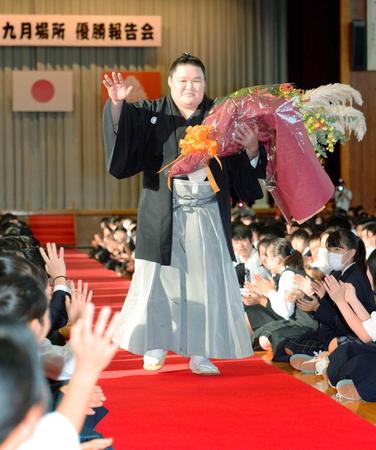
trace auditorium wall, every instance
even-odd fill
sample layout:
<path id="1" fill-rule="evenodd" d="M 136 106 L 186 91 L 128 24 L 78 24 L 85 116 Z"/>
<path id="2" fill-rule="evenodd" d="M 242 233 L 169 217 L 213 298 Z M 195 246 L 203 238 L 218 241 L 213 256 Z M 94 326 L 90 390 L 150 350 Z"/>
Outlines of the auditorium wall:
<path id="1" fill-rule="evenodd" d="M 359 143 L 353 138 L 348 145 L 343 146 L 341 158 L 341 172 L 343 177 L 351 187 L 353 194 L 353 205 L 363 205 L 370 213 L 375 214 L 376 210 L 376 164 L 375 160 L 376 148 L 376 71 L 358 70 L 352 70 L 351 54 L 354 49 L 351 44 L 351 24 L 353 20 L 366 20 L 366 0 L 341 0 L 341 81 L 350 84 L 361 92 L 364 102 L 362 109 L 365 115 L 367 124 L 367 132 L 363 141 Z"/>
<path id="2" fill-rule="evenodd" d="M 167 93 L 168 67 L 173 59 L 185 50 L 200 56 L 207 65 L 208 75 L 208 95 L 222 96 L 242 86 L 286 81 L 285 0 L 115 0 L 108 2 L 101 0 L 0 0 L 0 14 L 158 15 L 162 16 L 162 47 L 156 48 L 0 47 L 0 209 L 7 210 L 103 209 L 136 208 L 141 181 L 139 176 L 120 182 L 107 175 L 103 151 L 101 117 L 101 81 L 104 70 L 159 70 L 163 79 L 162 92 Z M 12 112 L 12 73 L 13 69 L 22 70 L 73 70 L 74 96 L 74 112 L 68 113 Z"/>

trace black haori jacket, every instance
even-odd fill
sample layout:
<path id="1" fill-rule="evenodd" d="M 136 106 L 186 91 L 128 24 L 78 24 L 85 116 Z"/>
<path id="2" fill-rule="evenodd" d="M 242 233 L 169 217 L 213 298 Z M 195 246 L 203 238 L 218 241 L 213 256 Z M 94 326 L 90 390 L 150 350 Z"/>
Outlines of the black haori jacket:
<path id="1" fill-rule="evenodd" d="M 107 166 L 111 175 L 119 179 L 130 177 L 143 171 L 143 186 L 138 209 L 136 258 L 155 262 L 164 265 L 170 265 L 172 244 L 172 194 L 168 189 L 166 173 L 157 173 L 162 167 L 175 159 L 179 154 L 178 142 L 183 138 L 187 127 L 201 124 L 214 101 L 205 96 L 193 115 L 187 120 L 181 115 L 170 95 L 154 101 L 144 101 L 132 104 L 124 102 L 117 130 L 113 126 L 110 103 L 106 104 L 104 112 L 104 137 Z M 210 161 L 209 166 L 220 190 L 216 195 L 223 227 L 231 257 L 235 259 L 231 242 L 231 210 L 230 197 L 235 201 L 242 200 L 250 204 L 263 196 L 263 194 L 257 178 L 265 178 L 266 154 L 262 147 L 256 170 L 252 167 L 246 152 L 221 159 L 222 170 L 214 159 Z"/>

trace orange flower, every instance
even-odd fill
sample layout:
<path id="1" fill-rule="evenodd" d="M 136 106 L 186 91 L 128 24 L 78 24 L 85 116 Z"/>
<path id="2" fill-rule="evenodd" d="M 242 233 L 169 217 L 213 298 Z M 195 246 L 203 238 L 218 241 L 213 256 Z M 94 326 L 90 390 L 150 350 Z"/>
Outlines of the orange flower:
<path id="1" fill-rule="evenodd" d="M 288 83 L 284 83 L 280 84 L 279 88 L 281 92 L 290 92 L 294 89 L 292 85 Z"/>
<path id="2" fill-rule="evenodd" d="M 218 192 L 219 188 L 207 163 L 207 160 L 211 158 L 215 158 L 222 169 L 221 161 L 217 155 L 218 147 L 218 143 L 214 140 L 209 138 L 211 127 L 206 125 L 197 125 L 195 126 L 189 126 L 186 130 L 185 138 L 180 140 L 179 145 L 181 152 L 179 156 L 173 161 L 166 165 L 157 172 L 160 173 L 179 161 L 190 155 L 197 153 L 202 153 L 203 157 L 203 161 L 206 161 L 204 167 L 210 184 L 214 192 Z M 168 186 L 171 191 L 171 178 L 169 174 L 168 179 Z"/>
<path id="3" fill-rule="evenodd" d="M 218 144 L 216 141 L 209 138 L 209 134 L 211 130 L 211 126 L 199 125 L 193 126 L 195 127 L 189 126 L 186 130 L 186 134 L 184 139 L 180 140 L 179 145 L 181 149 L 181 155 L 186 155 L 194 153 L 199 152 L 207 153 L 212 158 L 216 156 L 218 148 Z"/>

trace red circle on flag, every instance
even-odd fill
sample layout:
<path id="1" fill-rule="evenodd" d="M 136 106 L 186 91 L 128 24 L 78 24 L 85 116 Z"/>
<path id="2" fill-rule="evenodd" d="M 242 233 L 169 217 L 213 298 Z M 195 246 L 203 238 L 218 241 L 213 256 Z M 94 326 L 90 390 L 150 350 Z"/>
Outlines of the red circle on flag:
<path id="1" fill-rule="evenodd" d="M 35 82 L 33 84 L 31 88 L 31 93 L 33 98 L 37 101 L 43 103 L 45 103 L 51 100 L 55 94 L 55 90 L 53 85 L 50 81 L 42 79 Z"/>

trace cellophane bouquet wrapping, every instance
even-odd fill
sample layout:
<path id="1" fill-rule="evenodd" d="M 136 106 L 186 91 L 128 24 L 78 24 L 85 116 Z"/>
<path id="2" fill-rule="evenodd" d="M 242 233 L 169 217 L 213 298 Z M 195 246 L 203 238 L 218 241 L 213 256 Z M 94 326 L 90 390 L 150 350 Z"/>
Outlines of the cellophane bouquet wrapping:
<path id="1" fill-rule="evenodd" d="M 337 84 L 322 86 L 314 90 L 304 92 L 288 84 L 281 84 L 244 88 L 216 101 L 201 126 L 188 127 L 186 137 L 180 141 L 181 155 L 170 165 L 169 177 L 190 173 L 203 167 L 207 167 L 209 159 L 215 157 L 220 163 L 220 158 L 236 154 L 242 150 L 241 146 L 234 141 L 237 129 L 246 126 L 257 127 L 259 140 L 266 150 L 268 159 L 266 185 L 282 213 L 288 221 L 292 219 L 303 222 L 321 210 L 333 195 L 334 187 L 321 164 L 328 151 L 332 153 L 336 142 L 345 142 L 348 133 L 354 132 L 360 141 L 366 130 L 363 114 L 352 106 L 353 102 L 361 105 L 362 101 L 360 94 L 348 85 Z"/>

